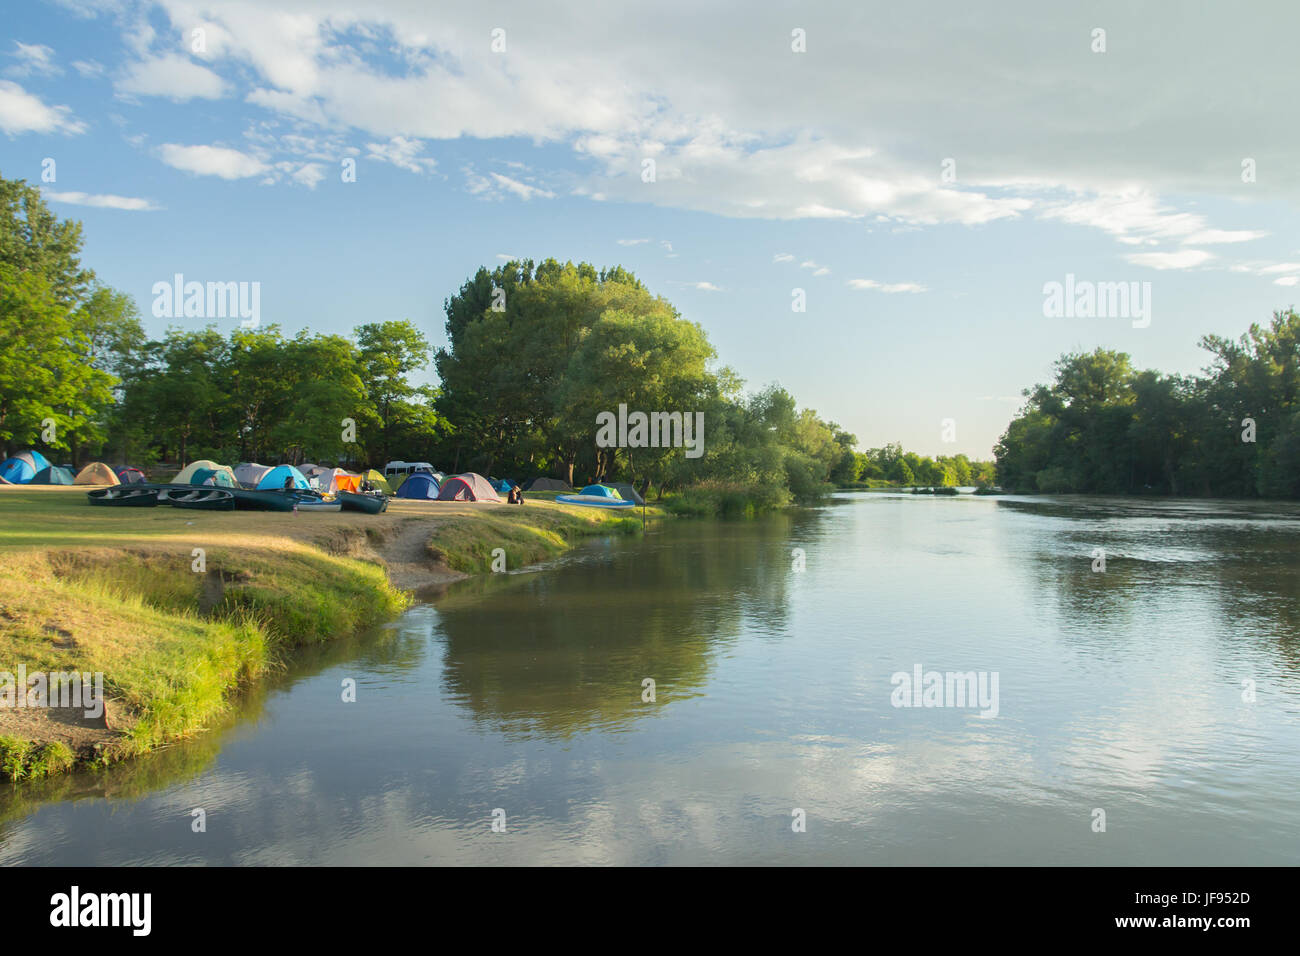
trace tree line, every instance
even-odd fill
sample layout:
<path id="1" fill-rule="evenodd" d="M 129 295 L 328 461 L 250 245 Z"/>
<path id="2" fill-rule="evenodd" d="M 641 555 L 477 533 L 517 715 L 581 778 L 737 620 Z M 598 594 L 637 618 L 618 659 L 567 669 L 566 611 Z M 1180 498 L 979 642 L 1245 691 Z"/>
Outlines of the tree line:
<path id="1" fill-rule="evenodd" d="M 0 441 L 6 456 L 29 446 L 51 451 L 56 460 L 100 458 L 145 466 L 196 460 L 335 463 L 356 467 L 398 459 L 430 461 L 445 470 L 512 476 L 551 474 L 576 484 L 621 478 L 663 487 L 706 484 L 741 490 L 766 504 L 813 497 L 858 474 L 855 437 L 806 408 L 776 384 L 748 394 L 732 369 L 720 367 L 706 333 L 621 266 L 600 270 L 588 263 L 514 262 L 479 271 L 443 303 L 448 344 L 435 352 L 422 332 L 407 320 L 359 324 L 350 336 L 262 328 L 170 327 L 157 339 L 147 336 L 132 298 L 104 285 L 81 262 L 81 224 L 52 215 L 36 187 L 0 178 Z M 622 406 L 636 411 L 703 414 L 703 456 L 689 459 L 680 448 L 597 443 L 596 420 Z M 432 363 L 439 385 L 415 383 Z"/>
<path id="2" fill-rule="evenodd" d="M 1025 391 L 1027 401 L 994 449 L 999 480 L 1006 490 L 1053 493 L 1114 493 L 1279 498 L 1300 498 L 1300 316 L 1293 310 L 1275 312 L 1268 325 L 1253 324 L 1238 340 L 1208 334 L 1199 343 L 1212 358 L 1202 374 L 1185 376 L 1135 369 L 1128 354 L 1105 349 L 1064 355 L 1054 364 L 1055 381 Z"/>

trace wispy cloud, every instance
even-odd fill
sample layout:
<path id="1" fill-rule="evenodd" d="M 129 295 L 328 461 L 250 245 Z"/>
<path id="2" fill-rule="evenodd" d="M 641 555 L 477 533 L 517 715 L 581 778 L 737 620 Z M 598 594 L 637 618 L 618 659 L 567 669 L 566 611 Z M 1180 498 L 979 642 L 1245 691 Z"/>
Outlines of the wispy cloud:
<path id="1" fill-rule="evenodd" d="M 852 288 L 862 290 L 874 290 L 889 294 L 904 293 L 919 293 L 928 291 L 926 287 L 920 284 L 911 282 L 891 283 L 884 283 L 871 279 L 850 279 L 847 284 Z"/>
<path id="2" fill-rule="evenodd" d="M 1159 270 L 1177 270 L 1195 268 L 1214 258 L 1214 254 L 1203 250 L 1185 249 L 1173 252 L 1155 252 L 1130 254 L 1125 257 L 1129 263 Z"/>
<path id="3" fill-rule="evenodd" d="M 45 191 L 42 195 L 49 201 L 81 206 L 132 211 L 153 211 L 162 208 L 151 200 L 142 198 L 128 197 L 111 194 L 89 194 L 82 192 L 67 192 Z"/>
<path id="4" fill-rule="evenodd" d="M 54 62 L 54 50 L 49 46 L 38 44 L 27 44 L 15 40 L 15 51 L 9 55 L 18 61 L 4 71 L 8 74 L 19 77 L 24 77 L 37 75 L 50 76 L 62 74 L 63 70 Z"/>

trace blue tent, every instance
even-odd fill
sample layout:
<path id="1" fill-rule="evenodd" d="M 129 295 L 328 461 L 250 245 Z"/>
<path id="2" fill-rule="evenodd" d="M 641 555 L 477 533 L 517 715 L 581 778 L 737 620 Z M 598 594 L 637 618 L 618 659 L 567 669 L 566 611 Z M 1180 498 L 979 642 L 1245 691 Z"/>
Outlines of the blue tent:
<path id="1" fill-rule="evenodd" d="M 189 484 L 203 486 L 211 479 L 212 486 L 219 487 L 233 488 L 238 486 L 227 471 L 209 469 L 197 469 L 192 476 Z"/>
<path id="2" fill-rule="evenodd" d="M 621 499 L 622 496 L 614 488 L 599 484 L 592 484 L 581 489 L 580 494 L 584 496 L 596 496 L 614 499 Z"/>
<path id="3" fill-rule="evenodd" d="M 280 490 L 285 487 L 286 479 L 293 478 L 293 488 L 310 490 L 310 485 L 306 477 L 295 467 L 291 465 L 279 465 L 267 472 L 259 481 L 257 485 L 257 490 Z"/>
<path id="4" fill-rule="evenodd" d="M 407 499 L 428 500 L 437 500 L 439 493 L 439 484 L 429 472 L 415 472 L 404 480 L 396 493 L 396 497 Z"/>
<path id="5" fill-rule="evenodd" d="M 38 471 L 30 483 L 42 485 L 70 485 L 74 483 L 74 475 L 67 469 L 52 465 Z"/>
<path id="6" fill-rule="evenodd" d="M 0 477 L 12 483 L 19 484 L 30 483 L 38 472 L 50 467 L 50 463 L 40 452 L 32 450 L 21 452 L 0 464 Z"/>
<path id="7" fill-rule="evenodd" d="M 501 479 L 489 481 L 498 492 L 508 493 L 518 484 L 511 479 Z"/>

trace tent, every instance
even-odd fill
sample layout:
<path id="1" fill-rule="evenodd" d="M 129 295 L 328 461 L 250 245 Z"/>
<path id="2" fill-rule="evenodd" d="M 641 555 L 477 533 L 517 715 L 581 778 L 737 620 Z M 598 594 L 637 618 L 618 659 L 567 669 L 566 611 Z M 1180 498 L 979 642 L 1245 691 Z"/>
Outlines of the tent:
<path id="1" fill-rule="evenodd" d="M 265 474 L 271 470 L 271 466 L 248 462 L 243 462 L 235 466 L 233 474 L 237 482 L 243 487 L 252 489 L 257 487 L 258 483 Z"/>
<path id="2" fill-rule="evenodd" d="M 444 501 L 462 500 L 500 502 L 501 499 L 496 490 L 484 477 L 476 473 L 467 473 L 446 479 L 441 484 L 437 500 Z"/>
<path id="3" fill-rule="evenodd" d="M 124 466 L 116 469 L 116 474 L 121 484 L 127 484 L 146 483 L 147 479 L 142 470 L 131 466 Z"/>
<path id="4" fill-rule="evenodd" d="M 67 469 L 52 465 L 36 473 L 30 483 L 40 485 L 70 485 L 74 483 L 74 475 Z"/>
<path id="5" fill-rule="evenodd" d="M 190 464 L 181 470 L 172 480 L 171 484 L 183 484 L 187 485 L 192 483 L 192 478 L 195 471 L 203 469 L 208 470 L 217 470 L 224 467 L 210 460 L 199 460 Z"/>
<path id="6" fill-rule="evenodd" d="M 360 480 L 369 482 L 374 487 L 382 491 L 386 494 L 392 494 L 392 490 L 388 482 L 383 475 L 374 469 L 370 469 L 360 476 Z"/>
<path id="7" fill-rule="evenodd" d="M 116 485 L 120 484 L 118 477 L 110 467 L 101 462 L 92 462 L 79 471 L 74 480 L 74 484 L 83 485 Z"/>
<path id="8" fill-rule="evenodd" d="M 338 468 L 322 470 L 313 476 L 319 483 L 319 490 L 325 493 L 334 494 L 341 490 L 355 492 L 359 489 L 361 477 Z"/>
<path id="9" fill-rule="evenodd" d="M 50 463 L 39 451 L 29 450 L 18 453 L 0 464 L 0 476 L 13 484 L 23 484 L 31 482 L 37 472 L 50 467 Z"/>
<path id="10" fill-rule="evenodd" d="M 498 492 L 507 493 L 513 489 L 518 483 L 510 479 L 489 480 L 489 482 Z"/>
<path id="11" fill-rule="evenodd" d="M 257 485 L 257 490 L 279 490 L 285 487 L 286 479 L 293 478 L 293 488 L 308 490 L 310 486 L 305 476 L 295 467 L 291 465 L 279 465 L 267 472 L 259 481 Z"/>
<path id="12" fill-rule="evenodd" d="M 295 467 L 306 477 L 310 478 L 320 472 L 327 470 L 324 466 L 312 463 L 304 463 Z"/>
<path id="13" fill-rule="evenodd" d="M 398 490 L 396 496 L 404 499 L 427 500 L 437 500 L 440 496 L 440 487 L 429 472 L 418 472 L 409 475 Z"/>
<path id="14" fill-rule="evenodd" d="M 529 491 L 557 491 L 569 493 L 573 491 L 572 487 L 566 483 L 560 480 L 547 477 L 536 477 L 526 484 L 524 490 Z"/>
<path id="15" fill-rule="evenodd" d="M 194 472 L 190 483 L 194 485 L 230 488 L 238 488 L 239 484 L 229 468 L 220 467 L 216 469 L 200 469 Z"/>
<path id="16" fill-rule="evenodd" d="M 608 485 L 618 492 L 619 496 L 623 499 L 632 501 L 639 506 L 644 505 L 645 501 L 641 494 L 637 492 L 633 485 L 628 483 L 612 482 Z"/>
<path id="17" fill-rule="evenodd" d="M 594 484 L 583 487 L 579 494 L 586 496 L 595 496 L 621 500 L 621 496 L 617 490 L 609 486 L 601 484 Z"/>

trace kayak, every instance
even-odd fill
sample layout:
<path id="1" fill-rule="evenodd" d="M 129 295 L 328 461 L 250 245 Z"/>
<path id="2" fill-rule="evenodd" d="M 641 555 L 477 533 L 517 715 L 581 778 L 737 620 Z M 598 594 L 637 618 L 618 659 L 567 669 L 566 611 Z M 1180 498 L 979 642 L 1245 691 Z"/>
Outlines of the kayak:
<path id="1" fill-rule="evenodd" d="M 326 500 L 322 498 L 313 498 L 301 496 L 296 499 L 296 510 L 300 512 L 339 512 L 342 508 L 341 502 L 334 500 Z"/>
<path id="2" fill-rule="evenodd" d="M 89 504 L 130 507 L 153 507 L 158 505 L 159 488 L 153 487 L 126 486 L 110 486 L 112 487 L 97 488 L 87 492 Z"/>
<path id="3" fill-rule="evenodd" d="M 293 510 L 294 499 L 289 496 L 286 492 L 277 490 L 257 490 L 229 489 L 234 498 L 236 509 L 253 510 L 264 510 L 288 512 Z"/>
<path id="4" fill-rule="evenodd" d="M 220 488 L 198 488 L 174 487 L 162 490 L 158 495 L 158 502 L 180 508 L 203 510 L 216 510 L 227 511 L 235 509 L 236 504 L 234 495 L 231 490 Z"/>
<path id="5" fill-rule="evenodd" d="M 635 506 L 634 501 L 593 495 L 561 495 L 554 498 L 557 503 L 606 508 L 630 508 Z"/>
<path id="6" fill-rule="evenodd" d="M 379 495 L 339 491 L 337 498 L 344 510 L 355 510 L 370 514 L 378 514 L 386 510 L 388 501 L 385 496 Z"/>

